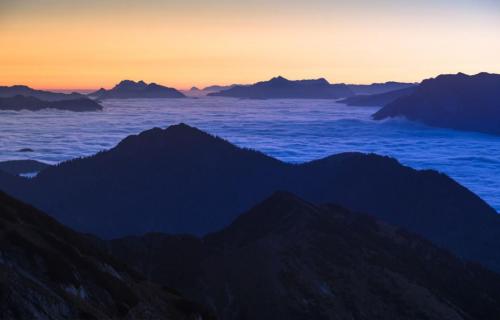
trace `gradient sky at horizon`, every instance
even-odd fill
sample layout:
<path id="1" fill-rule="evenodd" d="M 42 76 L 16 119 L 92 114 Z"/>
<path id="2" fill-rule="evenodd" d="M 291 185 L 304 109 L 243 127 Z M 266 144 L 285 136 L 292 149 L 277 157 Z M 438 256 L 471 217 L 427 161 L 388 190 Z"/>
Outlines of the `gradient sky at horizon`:
<path id="1" fill-rule="evenodd" d="M 443 73 L 475 73 L 483 71 L 500 73 L 500 0 L 423 0 L 419 1 L 371 0 L 331 1 L 321 0 L 234 1 L 224 0 L 145 1 L 117 0 L 100 1 L 26 0 L 0 0 L 0 85 L 25 84 L 38 88 L 53 89 L 89 89 L 112 86 L 122 79 L 143 80 L 181 88 L 214 84 L 249 83 L 281 75 L 292 79 L 325 77 L 332 82 L 363 83 L 387 81 L 416 81 Z"/>

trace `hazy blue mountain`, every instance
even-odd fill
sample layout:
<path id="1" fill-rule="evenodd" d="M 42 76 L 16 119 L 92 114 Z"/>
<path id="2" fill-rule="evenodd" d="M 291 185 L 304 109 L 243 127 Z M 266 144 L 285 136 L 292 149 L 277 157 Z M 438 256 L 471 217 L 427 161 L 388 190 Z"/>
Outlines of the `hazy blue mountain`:
<path id="1" fill-rule="evenodd" d="M 471 76 L 461 73 L 454 75 L 441 75 L 435 78 L 424 80 L 414 93 L 401 97 L 390 103 L 373 115 L 373 118 L 377 120 L 394 117 L 405 117 L 411 120 L 418 121 L 433 126 L 451 128 L 461 130 L 475 131 L 494 134 L 500 134 L 500 75 L 496 74 L 481 73 Z"/>
<path id="2" fill-rule="evenodd" d="M 387 92 L 375 94 L 361 95 L 357 95 L 340 100 L 339 102 L 352 106 L 384 106 L 400 97 L 408 95 L 412 93 L 416 90 L 417 86 L 412 86 Z"/>
<path id="3" fill-rule="evenodd" d="M 411 87 L 414 87 L 418 83 L 412 83 L 398 82 L 391 81 L 383 83 L 374 83 L 365 85 L 363 84 L 348 84 L 348 87 L 352 90 L 354 94 L 359 95 L 371 95 L 384 93 Z"/>
<path id="4" fill-rule="evenodd" d="M 460 319 L 495 320 L 500 313 L 500 276 L 478 265 L 464 261 L 420 238 L 401 229 L 381 223 L 368 216 L 355 213 L 334 205 L 316 206 L 287 193 L 276 193 L 236 219 L 230 226 L 202 238 L 156 234 L 118 239 L 102 244 L 110 253 L 148 275 L 150 279 L 178 289 L 182 294 L 203 304 L 212 306 L 220 320 L 243 319 L 297 319 Z"/>
<path id="5" fill-rule="evenodd" d="M 89 94 L 90 97 L 97 99 L 116 99 L 139 98 L 183 98 L 186 96 L 176 89 L 163 86 L 153 83 L 146 84 L 144 81 L 135 82 L 130 80 L 124 80 L 108 91 L 102 88 L 95 92 Z"/>
<path id="6" fill-rule="evenodd" d="M 37 111 L 50 108 L 77 112 L 92 111 L 99 111 L 103 108 L 100 104 L 93 100 L 82 96 L 75 99 L 56 100 L 46 101 L 32 96 L 28 96 L 16 95 L 18 96 L 0 98 L 0 110 L 26 110 Z"/>
<path id="7" fill-rule="evenodd" d="M 212 92 L 216 92 L 230 89 L 236 86 L 246 86 L 244 85 L 237 84 L 233 84 L 231 85 L 214 85 L 208 86 L 203 88 L 202 91 L 209 93 Z"/>
<path id="8" fill-rule="evenodd" d="M 35 178 L 28 180 L 0 175 L 0 188 L 50 213 L 60 221 L 81 231 L 93 233 L 107 238 L 151 232 L 206 234 L 228 225 L 238 214 L 278 190 L 290 191 L 314 203 L 336 203 L 356 211 L 367 212 L 387 222 L 404 227 L 425 237 L 463 257 L 480 262 L 496 270 L 500 270 L 500 219 L 495 210 L 474 194 L 445 175 L 431 170 L 415 170 L 400 164 L 395 159 L 370 154 L 344 153 L 299 165 L 285 163 L 255 151 L 239 148 L 223 140 L 181 123 L 164 129 L 155 128 L 126 138 L 114 148 L 87 158 L 71 160 L 44 170 Z"/>
<path id="9" fill-rule="evenodd" d="M 14 175 L 18 175 L 28 173 L 39 172 L 51 165 L 39 161 L 33 160 L 11 160 L 9 161 L 4 161 L 0 162 L 0 170 Z"/>
<path id="10" fill-rule="evenodd" d="M 96 247 L 94 241 L 63 226 L 45 214 L 0 192 L 0 318 L 24 320 L 41 319 L 204 319 L 204 313 L 194 304 L 165 288 L 152 284 L 138 273 Z"/>
<path id="11" fill-rule="evenodd" d="M 335 99 L 354 95 L 347 85 L 343 84 L 331 84 L 323 78 L 312 80 L 288 80 L 280 76 L 267 81 L 259 82 L 252 85 L 244 86 L 238 85 L 228 89 L 217 92 L 209 93 L 208 96 L 216 96 L 259 99 L 288 98 L 321 99 Z"/>
<path id="12" fill-rule="evenodd" d="M 46 91 L 33 89 L 27 86 L 21 85 L 16 85 L 12 86 L 0 86 L 0 98 L 10 97 L 19 96 L 17 95 L 32 97 L 42 100 L 47 101 L 70 100 L 74 100 L 83 98 L 86 96 L 79 93 L 73 93 L 69 94 Z"/>

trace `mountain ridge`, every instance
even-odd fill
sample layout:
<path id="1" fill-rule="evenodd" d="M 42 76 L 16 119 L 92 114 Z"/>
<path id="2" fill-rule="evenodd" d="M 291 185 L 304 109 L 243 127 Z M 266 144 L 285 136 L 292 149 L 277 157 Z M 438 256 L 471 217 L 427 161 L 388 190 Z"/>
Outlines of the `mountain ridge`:
<path id="1" fill-rule="evenodd" d="M 257 82 L 251 85 L 236 85 L 227 89 L 216 92 L 208 93 L 209 96 L 231 97 L 257 99 L 283 99 L 292 98 L 315 99 L 336 99 L 353 95 L 348 86 L 344 84 L 331 84 L 324 78 L 304 80 L 289 80 L 281 76 L 276 76 L 267 81 Z"/>
<path id="2" fill-rule="evenodd" d="M 35 205 L 48 212 L 64 223 L 81 231 L 89 232 L 108 238 L 152 232 L 205 234 L 217 230 L 230 223 L 238 214 L 278 190 L 293 192 L 302 198 L 315 203 L 334 202 L 356 211 L 368 212 L 389 223 L 404 227 L 425 237 L 463 257 L 480 262 L 495 270 L 500 270 L 500 258 L 495 248 L 500 248 L 500 243 L 496 236 L 500 230 L 500 221 L 496 211 L 476 195 L 445 175 L 431 170 L 415 170 L 400 164 L 395 159 L 371 154 L 344 153 L 301 164 L 285 163 L 256 151 L 239 148 L 226 141 L 189 126 L 182 124 L 162 129 L 156 128 L 125 139 L 114 148 L 87 158 L 68 161 L 45 169 L 34 178 L 18 180 L 0 176 L 0 187 L 17 197 Z"/>
<path id="3" fill-rule="evenodd" d="M 375 319 L 495 319 L 499 312 L 500 290 L 500 276 L 477 265 L 462 261 L 444 250 L 433 246 L 430 242 L 396 227 L 382 223 L 371 217 L 334 205 L 315 205 L 287 192 L 276 192 L 235 219 L 229 226 L 201 238 L 155 234 L 111 240 L 103 243 L 109 253 L 130 263 L 159 283 L 176 287 L 190 298 L 204 304 L 209 303 L 220 319 Z"/>
<path id="4" fill-rule="evenodd" d="M 137 82 L 130 80 L 123 80 L 109 90 L 102 88 L 94 92 L 89 94 L 89 96 L 95 99 L 118 99 L 141 98 L 185 98 L 186 96 L 176 89 L 160 85 L 153 82 L 148 84 L 141 80 Z"/>
<path id="5" fill-rule="evenodd" d="M 434 78 L 424 80 L 414 93 L 399 98 L 387 105 L 372 116 L 376 120 L 401 116 L 414 121 L 418 121 L 432 126 L 450 128 L 460 130 L 474 131 L 498 135 L 500 131 L 500 74 L 483 73 L 468 75 L 462 73 L 445 75 L 440 75 Z"/>

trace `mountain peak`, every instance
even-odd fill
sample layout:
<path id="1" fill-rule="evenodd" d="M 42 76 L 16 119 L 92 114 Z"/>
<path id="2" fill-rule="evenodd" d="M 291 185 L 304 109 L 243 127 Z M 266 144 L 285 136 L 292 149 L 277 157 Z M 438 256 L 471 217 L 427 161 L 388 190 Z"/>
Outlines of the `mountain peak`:
<path id="1" fill-rule="evenodd" d="M 270 82 L 288 82 L 289 80 L 279 75 L 279 76 L 271 78 L 269 81 Z"/>

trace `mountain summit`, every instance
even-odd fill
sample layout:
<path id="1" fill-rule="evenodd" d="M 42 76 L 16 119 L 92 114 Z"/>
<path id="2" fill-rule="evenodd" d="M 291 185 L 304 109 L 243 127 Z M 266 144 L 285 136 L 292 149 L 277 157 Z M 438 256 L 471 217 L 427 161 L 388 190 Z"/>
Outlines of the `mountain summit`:
<path id="1" fill-rule="evenodd" d="M 364 215 L 333 205 L 317 206 L 286 192 L 278 192 L 241 215 L 228 227 L 202 238 L 156 234 L 112 240 L 104 244 L 109 253 L 124 261 L 128 261 L 139 270 L 150 275 L 151 279 L 165 285 L 175 287 L 189 298 L 211 306 L 220 320 L 245 319 L 409 319 L 467 319 L 496 320 L 500 310 L 500 276 L 477 265 L 463 261 L 417 236 Z"/>
<path id="2" fill-rule="evenodd" d="M 227 89 L 217 92 L 209 93 L 208 96 L 236 97 L 240 98 L 263 99 L 283 99 L 287 98 L 322 99 L 336 99 L 353 95 L 352 91 L 344 84 L 330 84 L 325 78 L 306 80 L 289 80 L 281 76 L 277 76 L 267 81 L 259 82 L 252 85 L 245 86 L 237 85 Z"/>
<path id="3" fill-rule="evenodd" d="M 138 98 L 183 98 L 186 96 L 176 89 L 163 86 L 153 83 L 148 84 L 141 80 L 142 81 L 135 82 L 131 80 L 124 80 L 119 83 L 109 90 L 106 90 L 102 88 L 88 95 L 96 99 L 115 99 Z"/>
<path id="4" fill-rule="evenodd" d="M 356 211 L 366 212 L 392 224 L 404 227 L 427 238 L 459 255 L 482 263 L 496 270 L 500 270 L 500 219 L 495 210 L 474 194 L 447 176 L 431 170 L 415 170 L 400 164 L 392 158 L 369 154 L 345 153 L 302 164 L 288 164 L 256 151 L 239 148 L 224 140 L 184 124 L 180 124 L 163 129 L 156 128 L 126 138 L 114 148 L 86 158 L 72 160 L 44 169 L 34 178 L 26 180 L 8 174 L 0 175 L 0 188 L 50 213 L 62 222 L 80 231 L 89 232 L 108 238 L 152 232 L 205 234 L 226 226 L 241 212 L 278 190 L 290 191 L 313 203 L 336 203 Z"/>

